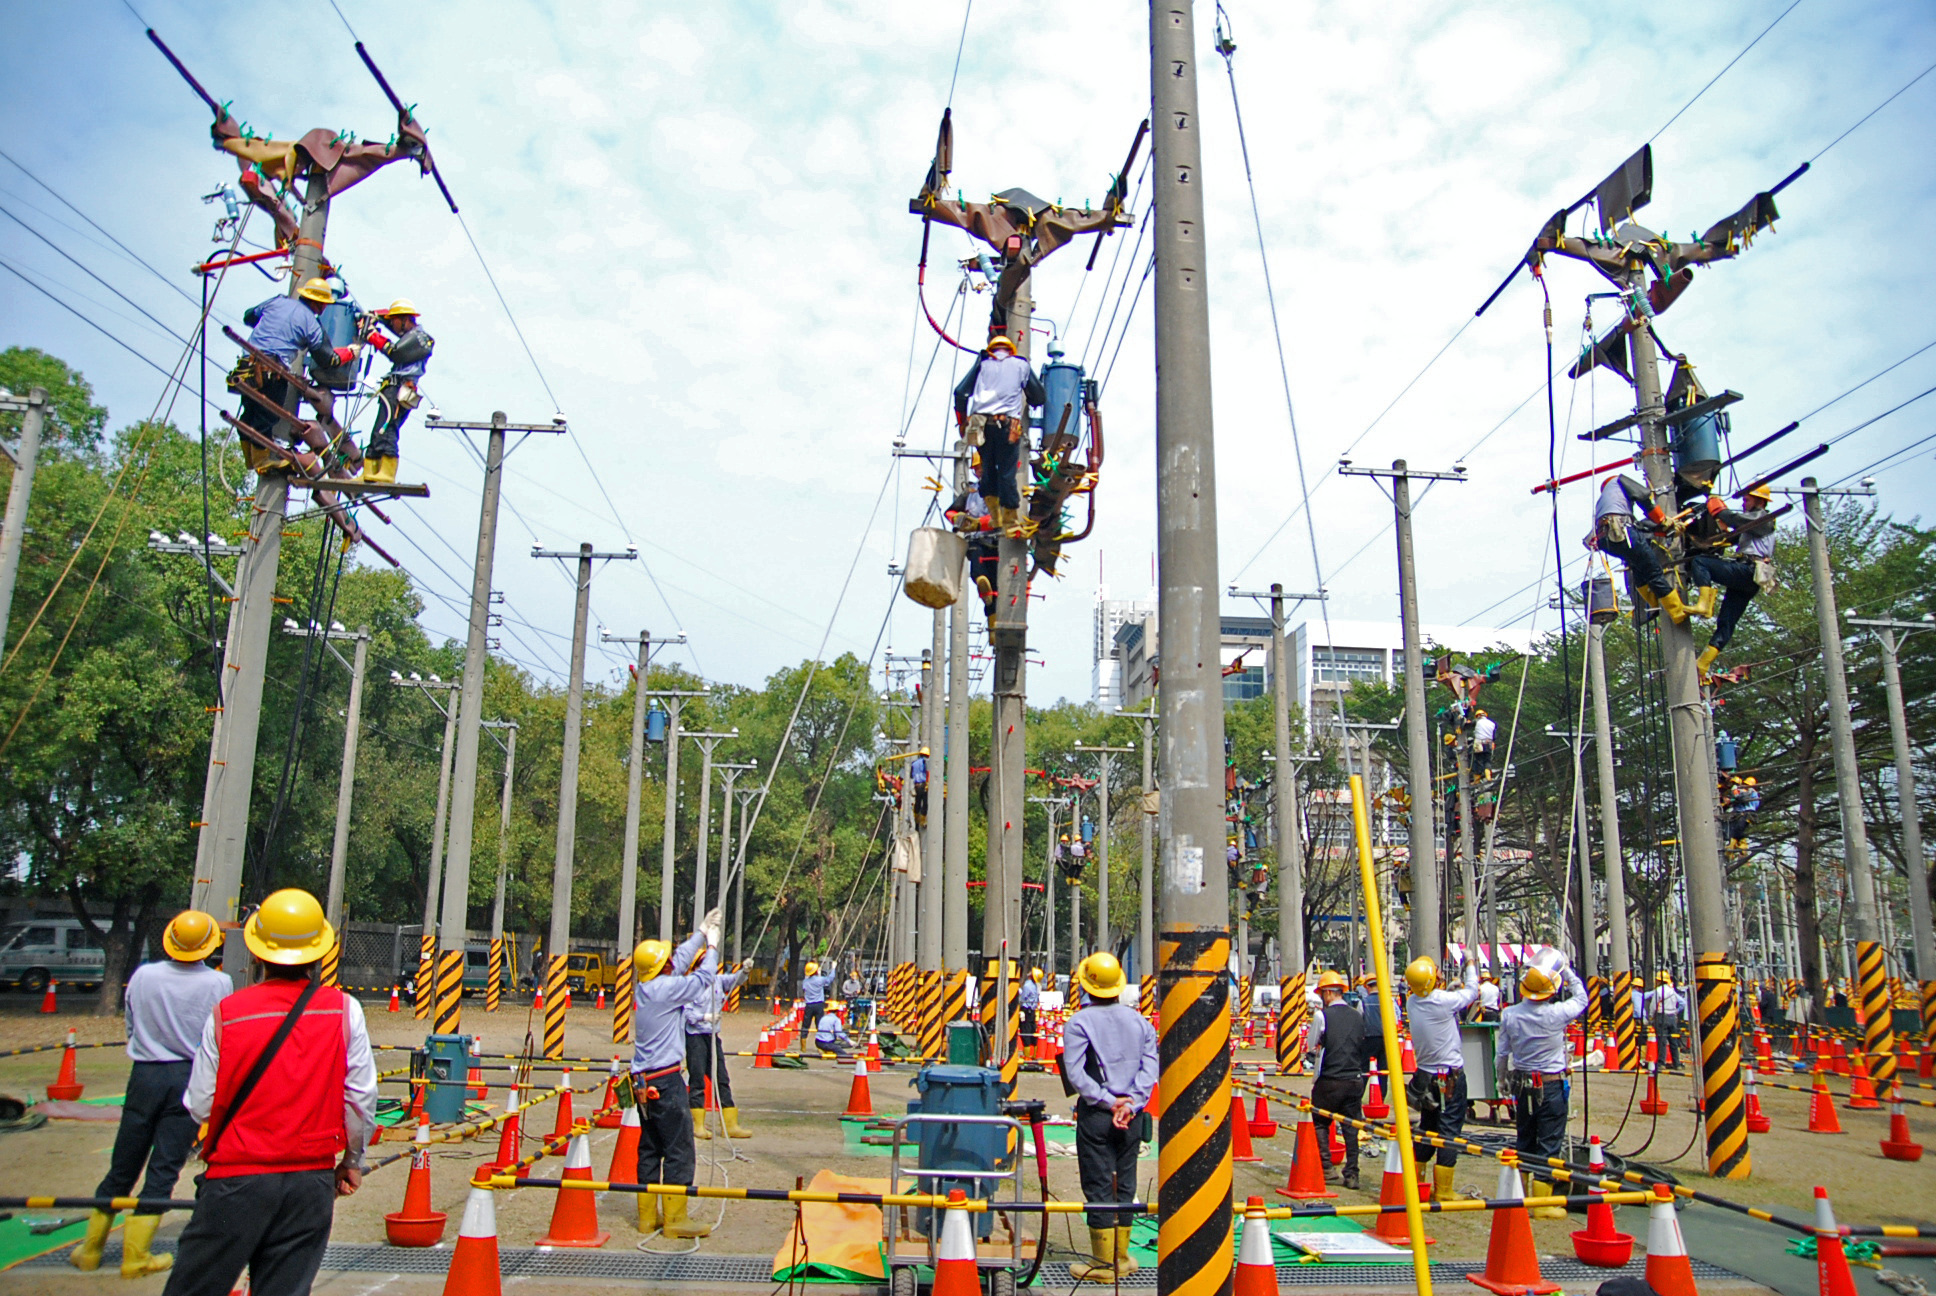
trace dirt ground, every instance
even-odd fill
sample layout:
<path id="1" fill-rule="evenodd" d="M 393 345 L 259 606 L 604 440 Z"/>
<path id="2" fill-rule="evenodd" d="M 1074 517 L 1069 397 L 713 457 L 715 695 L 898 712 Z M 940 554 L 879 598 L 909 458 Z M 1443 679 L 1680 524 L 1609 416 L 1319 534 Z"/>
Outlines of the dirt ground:
<path id="1" fill-rule="evenodd" d="M 1666 1093 L 1675 1110 L 1657 1121 L 1627 1110 L 1635 1080 L 1625 1076 L 1594 1076 L 1590 1082 L 1591 1130 L 1617 1150 L 1667 1167 L 1681 1180 L 1745 1204 L 1780 1207 L 1808 1219 L 1814 1184 L 1828 1186 L 1841 1222 L 1929 1224 L 1936 1215 L 1936 1153 L 1917 1165 L 1889 1162 L 1877 1150 L 1888 1113 L 1841 1111 L 1844 1137 L 1806 1134 L 1806 1094 L 1763 1087 L 1760 1097 L 1775 1130 L 1753 1138 L 1753 1178 L 1724 1184 L 1700 1174 L 1687 1079 L 1671 1077 Z M 852 1074 L 829 1062 L 805 1070 L 756 1070 L 748 1057 L 730 1062 L 742 1120 L 754 1139 L 700 1142 L 699 1183 L 784 1188 L 827 1167 L 855 1177 L 885 1175 L 885 1156 L 857 1155 L 844 1147 L 837 1115 L 845 1106 Z M 0 1194 L 90 1195 L 106 1164 L 114 1123 L 56 1121 L 0 1141 Z M 721 1222 L 702 1250 L 717 1255 L 772 1255 L 787 1238 L 793 1214 L 781 1204 L 695 1202 L 693 1214 Z M 55 1041 L 71 1026 L 82 1041 L 119 1039 L 119 1020 L 81 1016 L 74 1002 L 56 1019 L 35 1014 L 22 996 L 0 996 L 0 1050 Z M 383 1216 L 401 1206 L 408 1160 L 370 1174 L 362 1191 L 337 1206 L 334 1240 L 378 1243 L 384 1236 Z M 454 1239 L 473 1169 L 497 1147 L 494 1133 L 471 1143 L 437 1148 L 432 1157 L 433 1208 L 451 1214 L 446 1240 Z M 530 1246 L 546 1231 L 553 1194 L 525 1189 L 498 1196 L 498 1229 L 504 1247 Z M 1288 1122 L 1274 1139 L 1257 1141 L 1261 1162 L 1235 1166 L 1235 1193 L 1282 1203 L 1272 1190 L 1286 1183 L 1293 1141 Z M 1429 1217 L 1435 1259 L 1483 1257 L 1489 1225 L 1483 1214 Z M 490 1052 L 518 1051 L 529 1026 L 525 1004 L 488 1014 L 467 1000 L 463 1028 L 482 1035 Z M 0 1059 L 0 1091 L 37 1097 L 55 1074 L 58 1052 Z M 582 1006 L 570 1014 L 566 1045 L 568 1055 L 610 1058 L 609 1015 Z M 128 1063 L 119 1048 L 82 1051 L 79 1073 L 90 1098 L 118 1094 Z M 418 1044 L 426 1031 L 408 1012 L 390 1016 L 380 1001 L 367 1004 L 374 1044 Z M 598 1204 L 601 1227 L 611 1230 L 610 1250 L 638 1245 L 631 1196 L 607 1193 Z M 18 1271 L 0 1275 L 0 1291 L 79 1291 L 82 1276 Z M 898 1114 L 910 1093 L 908 1070 L 889 1068 L 871 1078 L 875 1111 Z M 1068 1105 L 1053 1074 L 1023 1074 L 1020 1096 L 1048 1100 L 1053 1114 L 1067 1114 Z M 1067 1200 L 1080 1197 L 1074 1158 L 1064 1148 L 1050 1159 L 1052 1193 Z M 1493 1194 L 1497 1162 L 1461 1160 L 1458 1188 Z M 726 1020 L 728 1047 L 753 1049 L 763 1016 L 751 1011 Z M 1553 1221 L 1533 1224 L 1541 1253 L 1571 1253 L 1566 1235 L 1579 1223 Z M 316 1290 L 343 1293 L 399 1289 L 364 1274 L 327 1276 Z M 1340 1202 L 1376 1200 L 1382 1161 L 1367 1157 L 1361 1193 L 1340 1189 Z M 594 1175 L 606 1177 L 617 1131 L 596 1130 L 591 1139 Z M 1051 1229 L 1057 1246 L 1087 1249 L 1080 1221 L 1061 1215 Z M 1912 1108 L 1908 1120 L 1918 1141 L 1936 1144 L 1936 1110 Z M 1621 1212 L 1621 1228 L 1645 1239 L 1646 1219 L 1639 1208 Z M 555 1111 L 549 1103 L 526 1114 L 531 1129 L 549 1132 Z M 1144 1160 L 1140 1196 L 1153 1200 L 1157 1163 Z M 117 1289 L 133 1294 L 162 1288 L 158 1277 Z M 382 1052 L 378 1069 L 403 1065 L 404 1052 Z M 1573 1129 L 1580 1132 L 1583 1094 L 1575 1086 Z M 1778 1251 L 1786 1235 L 1764 1227 L 1768 1248 Z M 538 1174 L 556 1174 L 561 1160 L 541 1162 Z M 1275 1100 L 1271 1105 L 1280 1122 L 1294 1117 Z M 174 1216 L 162 1236 L 178 1231 L 186 1217 Z M 1308 1081 L 1292 1078 L 1287 1088 L 1308 1093 Z M 589 1094 L 578 1102 L 581 1117 L 596 1103 Z M 1264 1050 L 1250 1050 L 1240 1058 L 1264 1062 Z M 1501 1133 L 1475 1124 L 1470 1135 Z M 373 1156 L 397 1150 L 389 1140 Z M 185 1178 L 177 1197 L 192 1192 Z"/>

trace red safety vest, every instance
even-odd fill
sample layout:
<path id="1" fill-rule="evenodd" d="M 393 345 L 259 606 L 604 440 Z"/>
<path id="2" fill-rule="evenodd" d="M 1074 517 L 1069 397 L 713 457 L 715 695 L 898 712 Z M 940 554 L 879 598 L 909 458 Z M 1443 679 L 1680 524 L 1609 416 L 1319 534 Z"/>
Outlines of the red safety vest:
<path id="1" fill-rule="evenodd" d="M 348 1026 L 342 991 L 320 986 L 243 1106 L 220 1133 L 207 1173 L 209 1178 L 328 1169 L 335 1165 L 347 1146 L 344 1104 Z M 236 992 L 220 1001 L 214 1014 L 219 1061 L 210 1128 L 220 1122 L 235 1093 L 305 987 L 302 981 L 275 979 Z"/>

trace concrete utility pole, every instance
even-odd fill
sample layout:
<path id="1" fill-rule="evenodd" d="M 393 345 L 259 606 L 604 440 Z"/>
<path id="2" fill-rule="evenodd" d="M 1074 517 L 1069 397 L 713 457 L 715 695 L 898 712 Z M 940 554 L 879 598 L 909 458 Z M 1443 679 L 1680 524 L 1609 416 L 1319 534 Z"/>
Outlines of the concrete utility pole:
<path id="1" fill-rule="evenodd" d="M 413 688 L 422 692 L 445 719 L 444 733 L 440 750 L 440 766 L 437 801 L 433 817 L 432 848 L 425 896 L 414 1000 L 414 1015 L 419 1021 L 431 1017 L 434 1000 L 432 984 L 437 946 L 436 926 L 439 915 L 454 733 L 458 718 L 456 696 L 462 682 L 442 680 L 434 674 L 427 680 L 414 673 L 407 678 L 392 670 L 391 681 L 393 687 Z M 450 701 L 448 708 L 430 695 L 442 691 Z"/>
<path id="2" fill-rule="evenodd" d="M 984 893 L 983 958 L 1000 962 L 989 966 L 997 1005 L 1008 1005 L 1019 990 L 1018 970 L 1010 965 L 1026 943 L 1021 923 L 1026 795 L 1026 653 L 1031 543 L 1005 533 L 999 538 L 995 614 L 988 622 L 994 659 L 990 810 L 986 836 L 986 886 Z M 1006 322 L 1017 355 L 1029 359 L 1032 312 L 1032 275 L 1022 277 Z M 1004 1027 L 990 1033 L 995 1060 L 1006 1064 L 1015 1048 L 1008 1023 L 1017 1021 L 1014 1013 L 983 1006 L 984 1020 L 999 1019 Z M 1028 469 L 1027 428 L 1017 462 L 1018 477 Z M 1004 1065 L 1005 1079 L 1013 1068 Z"/>
<path id="3" fill-rule="evenodd" d="M 1157 692 L 1162 736 L 1160 967 L 1159 1208 L 1159 1289 L 1168 1292 L 1220 1291 L 1228 1285 L 1232 1219 L 1228 892 L 1224 863 L 1223 742 L 1216 494 L 1200 129 L 1192 7 L 1183 0 L 1152 0 L 1150 11 L 1153 158 L 1149 172 L 1154 216 L 1157 513 L 1159 549 L 1159 635 L 1164 662 Z"/>
<path id="4" fill-rule="evenodd" d="M 649 697 L 667 699 L 668 725 L 665 738 L 666 754 L 666 792 L 663 822 L 658 939 L 671 942 L 674 924 L 673 891 L 678 794 L 678 745 L 681 734 L 680 722 L 684 704 L 688 699 L 710 697 L 710 690 L 660 690 L 650 692 Z"/>
<path id="5" fill-rule="evenodd" d="M 1058 810 L 1072 804 L 1072 798 L 1066 797 L 1030 795 L 1028 802 L 1045 805 L 1047 818 L 1044 894 L 1045 901 L 1043 965 L 1052 977 L 1056 972 L 1056 951 L 1054 927 L 1056 874 L 1060 871 L 1058 867 Z M 1071 888 L 1072 908 L 1079 892 Z"/>
<path id="6" fill-rule="evenodd" d="M 622 850 L 617 939 L 619 959 L 613 1001 L 613 1043 L 622 1044 L 630 1042 L 633 1006 L 633 977 L 630 954 L 637 940 L 636 908 L 637 880 L 649 664 L 653 640 L 648 629 L 637 635 L 637 661 L 635 673 L 635 696 L 629 752 L 627 808 Z M 600 629 L 601 642 L 621 642 L 626 640 Z M 685 643 L 683 631 L 675 640 L 660 642 Z"/>
<path id="7" fill-rule="evenodd" d="M 960 597 L 950 610 L 943 811 L 941 965 L 945 973 L 941 1017 L 944 1026 L 966 1014 L 965 982 L 968 975 L 968 935 L 969 829 L 971 792 L 969 718 L 970 684 L 969 635 L 975 600 L 973 582 L 964 577 Z M 954 485 L 957 496 L 965 490 L 968 479 L 968 449 L 964 441 L 955 441 Z"/>
<path id="8" fill-rule="evenodd" d="M 1139 803 L 1140 815 L 1139 912 L 1136 954 L 1138 976 L 1143 984 L 1146 1010 L 1153 1011 L 1155 979 L 1154 910 L 1155 896 L 1152 815 Z M 1154 790 L 1154 728 L 1158 717 L 1152 700 L 1151 710 L 1134 712 L 1118 709 L 1115 714 L 1137 720 L 1140 731 L 1141 791 L 1145 798 Z"/>
<path id="9" fill-rule="evenodd" d="M 946 641 L 945 611 L 938 609 L 932 613 L 932 643 L 923 660 L 922 745 L 929 750 L 926 760 L 926 821 L 922 836 L 922 880 L 919 887 L 918 962 L 922 972 L 923 1023 L 932 1023 L 939 1010 L 939 974 L 942 968 L 942 932 L 944 924 L 943 874 L 944 828 L 942 765 L 946 754 L 944 684 Z M 938 1024 L 930 1032 L 939 1037 Z"/>
<path id="10" fill-rule="evenodd" d="M 284 632 L 303 636 L 320 635 L 339 661 L 343 660 L 330 641 L 353 641 L 353 661 L 343 663 L 351 670 L 351 685 L 345 713 L 345 736 L 324 914 L 337 933 L 336 946 L 324 961 L 324 983 L 336 985 L 342 938 L 342 908 L 345 885 L 348 831 L 353 801 L 354 778 L 360 729 L 360 716 L 370 634 L 366 626 L 352 633 L 335 624 L 325 630 L 313 623 L 307 629 L 285 619 Z"/>
<path id="11" fill-rule="evenodd" d="M 1438 852 L 1434 833 L 1436 793 L 1427 720 L 1422 633 L 1419 620 L 1412 524 L 1411 480 L 1465 481 L 1465 465 L 1457 463 L 1452 471 L 1410 470 L 1403 459 L 1394 460 L 1390 470 L 1354 468 L 1347 459 L 1340 460 L 1339 474 L 1391 479 L 1394 509 L 1403 634 L 1405 721 L 1408 756 L 1407 792 L 1410 800 L 1408 856 L 1412 885 L 1407 944 L 1409 958 L 1424 956 L 1443 962 L 1443 931 Z M 1466 887 L 1467 926 L 1471 932 L 1479 931 L 1473 887 Z M 1470 871 L 1470 849 L 1465 867 Z M 1335 654 L 1337 645 L 1326 645 Z M 1464 819 L 1470 824 L 1469 808 Z"/>
<path id="12" fill-rule="evenodd" d="M 733 958 L 737 965 L 744 961 L 743 948 L 745 866 L 748 850 L 749 813 L 751 805 L 760 796 L 760 788 L 752 788 L 739 792 L 738 856 L 739 865 L 734 871 L 735 906 L 734 917 Z"/>
<path id="13" fill-rule="evenodd" d="M 1855 943 L 1856 981 L 1865 1021 L 1865 1043 L 1871 1077 L 1879 1093 L 1888 1091 L 1897 1072 L 1892 1016 L 1876 886 L 1869 852 L 1843 657 L 1841 619 L 1837 609 L 1821 495 L 1815 477 L 1801 479 L 1824 673 L 1849 891 L 1846 924 Z"/>
<path id="14" fill-rule="evenodd" d="M 490 933 L 489 978 L 486 994 L 486 1011 L 495 1012 L 499 1002 L 504 968 L 503 925 L 511 841 L 509 832 L 512 802 L 512 793 L 518 725 L 511 721 L 483 721 L 483 728 L 500 728 L 508 730 L 501 799 L 498 861 Z"/>
<path id="15" fill-rule="evenodd" d="M 1118 754 L 1134 754 L 1137 748 L 1124 746 L 1092 746 L 1076 742 L 1074 751 L 1097 754 L 1099 758 L 1097 851 L 1098 865 L 1097 920 L 1095 946 L 1098 951 L 1110 952 L 1113 946 L 1109 908 L 1109 858 L 1110 824 L 1109 790 L 1113 769 L 1113 757 Z"/>
<path id="16" fill-rule="evenodd" d="M 1602 838 L 1602 850 L 1607 898 L 1614 1027 L 1618 1069 L 1625 1071 L 1636 1070 L 1640 1064 L 1638 1035 L 1632 1012 L 1633 974 L 1627 922 L 1627 907 L 1624 889 L 1624 858 L 1620 833 L 1611 717 L 1604 649 L 1605 625 L 1588 625 L 1588 666 L 1593 702 Z"/>
<path id="17" fill-rule="evenodd" d="M 700 919 L 706 912 L 705 902 L 711 805 L 711 783 L 714 750 L 721 741 L 737 737 L 739 731 L 735 728 L 729 732 L 692 732 L 685 736 L 699 744 L 702 753 L 701 782 L 695 855 L 695 870 L 692 915 L 692 928 L 696 930 Z"/>
<path id="18" fill-rule="evenodd" d="M 1936 628 L 1936 617 L 1915 621 L 1892 619 L 1850 619 L 1847 624 L 1876 630 L 1881 645 L 1883 678 L 1889 714 L 1896 773 L 1896 795 L 1901 825 L 1901 847 L 1907 878 L 1908 902 L 1920 995 L 1921 1017 L 1927 1044 L 1936 1045 L 1936 939 L 1932 939 L 1931 907 L 1928 893 L 1929 869 L 1923 852 L 1915 774 L 1897 653 L 1897 635 Z"/>
<path id="19" fill-rule="evenodd" d="M 0 394 L 0 412 L 17 412 L 23 415 L 20 438 L 15 449 L 0 448 L 14 465 L 3 521 L 0 521 L 0 653 L 4 652 L 11 604 L 24 538 L 25 527 L 43 431 L 48 394 L 43 387 L 30 388 L 25 400 Z"/>
<path id="20" fill-rule="evenodd" d="M 720 910 L 723 923 L 727 910 L 731 869 L 732 826 L 735 786 L 740 774 L 759 769 L 758 760 L 736 763 L 722 762 L 712 768 L 721 775 L 723 790 L 717 896 L 717 906 Z"/>
<path id="21" fill-rule="evenodd" d="M 469 890 L 477 786 L 482 698 L 492 615 L 489 611 L 507 432 L 561 434 L 568 428 L 561 418 L 545 424 L 510 424 L 504 411 L 494 411 L 487 423 L 428 419 L 425 426 L 459 432 L 480 431 L 487 434 L 474 574 L 449 812 L 449 846 L 442 909 L 441 932 L 435 979 L 435 1034 L 454 1034 L 460 1032 L 462 985 L 468 939 Z"/>
<path id="22" fill-rule="evenodd" d="M 582 712 L 586 648 L 589 626 L 589 597 L 594 561 L 637 560 L 636 545 L 621 553 L 597 553 L 590 543 L 582 543 L 576 551 L 545 551 L 533 545 L 532 558 L 576 559 L 574 620 L 561 759 L 561 773 L 551 918 L 548 938 L 542 1049 L 546 1058 L 562 1058 L 567 994 L 566 972 L 569 949 L 579 765 L 583 726 Z"/>

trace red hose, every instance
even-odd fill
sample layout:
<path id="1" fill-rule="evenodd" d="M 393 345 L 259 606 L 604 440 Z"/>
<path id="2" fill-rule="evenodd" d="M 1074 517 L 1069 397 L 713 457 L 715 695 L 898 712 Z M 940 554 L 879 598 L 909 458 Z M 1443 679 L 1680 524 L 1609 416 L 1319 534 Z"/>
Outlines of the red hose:
<path id="1" fill-rule="evenodd" d="M 925 301 L 925 277 L 930 226 L 928 219 L 924 217 L 922 246 L 917 276 L 917 295 L 925 317 L 933 330 L 945 341 L 959 350 L 971 354 L 979 354 L 975 349 L 965 346 L 949 335 L 945 330 L 934 318 Z"/>

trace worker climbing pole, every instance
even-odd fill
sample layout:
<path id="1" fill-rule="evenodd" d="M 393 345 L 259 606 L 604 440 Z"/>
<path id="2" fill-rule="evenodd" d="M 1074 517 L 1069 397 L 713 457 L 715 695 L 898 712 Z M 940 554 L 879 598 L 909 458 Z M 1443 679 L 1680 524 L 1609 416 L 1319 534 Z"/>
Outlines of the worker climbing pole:
<path id="1" fill-rule="evenodd" d="M 1161 770 L 1159 954 L 1159 1291 L 1189 1296 L 1228 1290 L 1233 1229 L 1228 991 L 1229 946 L 1227 872 L 1220 859 L 1224 837 L 1223 740 L 1216 498 L 1197 66 L 1192 9 L 1186 0 L 1152 0 L 1150 13 L 1153 162 L 1159 633 L 1164 659 L 1157 695 L 1164 749 Z"/>

